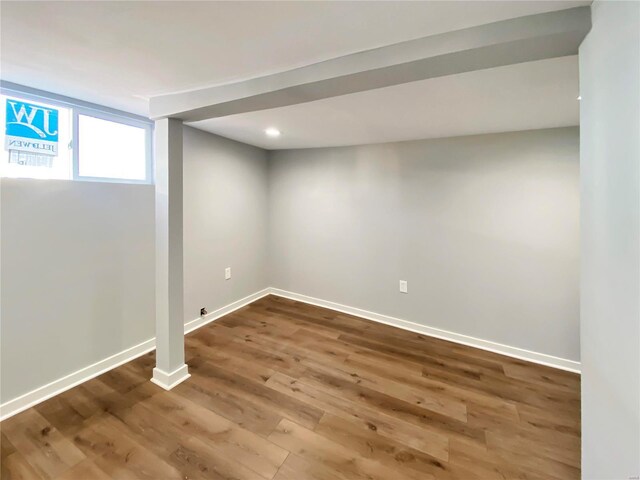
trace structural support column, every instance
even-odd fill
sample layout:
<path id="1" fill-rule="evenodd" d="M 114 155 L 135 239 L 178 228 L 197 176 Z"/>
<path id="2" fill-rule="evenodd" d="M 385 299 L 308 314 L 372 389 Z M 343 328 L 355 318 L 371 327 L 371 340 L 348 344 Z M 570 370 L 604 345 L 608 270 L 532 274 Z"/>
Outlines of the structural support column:
<path id="1" fill-rule="evenodd" d="M 165 118 L 155 121 L 155 209 L 156 231 L 156 364 L 151 381 L 168 390 L 180 383 L 189 377 L 188 368 L 184 361 L 183 262 L 183 127 L 182 120 Z"/>

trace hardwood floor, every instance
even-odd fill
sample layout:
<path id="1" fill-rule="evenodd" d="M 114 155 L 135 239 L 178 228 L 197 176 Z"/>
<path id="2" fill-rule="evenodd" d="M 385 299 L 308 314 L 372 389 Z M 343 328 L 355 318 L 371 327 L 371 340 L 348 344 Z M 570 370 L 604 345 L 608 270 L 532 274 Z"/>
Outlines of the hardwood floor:
<path id="1" fill-rule="evenodd" d="M 150 382 L 154 360 L 153 352 L 68 391 L 1 423 L 2 479 L 183 479 L 312 480 L 495 479 L 564 480 L 580 478 L 580 376 L 420 335 L 270 295 L 186 336 L 186 356 L 192 377 L 168 393 Z"/>

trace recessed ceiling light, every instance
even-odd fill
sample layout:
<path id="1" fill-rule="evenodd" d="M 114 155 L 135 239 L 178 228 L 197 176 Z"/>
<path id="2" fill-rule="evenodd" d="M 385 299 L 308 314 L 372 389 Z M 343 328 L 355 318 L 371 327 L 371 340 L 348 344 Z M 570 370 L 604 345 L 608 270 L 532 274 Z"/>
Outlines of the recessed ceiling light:
<path id="1" fill-rule="evenodd" d="M 279 137 L 281 134 L 280 130 L 276 129 L 278 128 L 270 127 L 265 130 L 266 135 L 270 137 Z"/>

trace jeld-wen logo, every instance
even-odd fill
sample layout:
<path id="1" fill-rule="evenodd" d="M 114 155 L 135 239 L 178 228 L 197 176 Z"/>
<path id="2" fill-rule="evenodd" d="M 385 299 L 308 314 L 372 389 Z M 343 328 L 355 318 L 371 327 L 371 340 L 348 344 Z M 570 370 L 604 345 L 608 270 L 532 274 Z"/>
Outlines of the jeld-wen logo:
<path id="1" fill-rule="evenodd" d="M 6 130 L 5 149 L 23 151 L 48 155 L 56 155 L 58 139 L 58 110 L 15 100 L 6 99 Z"/>

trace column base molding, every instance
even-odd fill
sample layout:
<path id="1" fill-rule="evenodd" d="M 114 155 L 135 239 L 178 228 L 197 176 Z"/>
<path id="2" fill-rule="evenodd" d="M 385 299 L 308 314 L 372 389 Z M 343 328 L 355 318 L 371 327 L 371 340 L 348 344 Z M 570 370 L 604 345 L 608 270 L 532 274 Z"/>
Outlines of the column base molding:
<path id="1" fill-rule="evenodd" d="M 165 372 L 157 367 L 153 369 L 153 376 L 151 379 L 152 382 L 166 390 L 170 390 L 191 376 L 188 372 L 188 364 L 183 364 L 183 365 L 170 373 Z"/>

